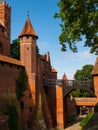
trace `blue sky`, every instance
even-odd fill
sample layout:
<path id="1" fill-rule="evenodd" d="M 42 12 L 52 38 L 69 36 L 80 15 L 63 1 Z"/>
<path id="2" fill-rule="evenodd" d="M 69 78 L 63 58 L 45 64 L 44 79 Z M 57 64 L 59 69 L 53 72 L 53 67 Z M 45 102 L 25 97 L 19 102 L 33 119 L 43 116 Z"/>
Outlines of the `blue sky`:
<path id="1" fill-rule="evenodd" d="M 48 52 L 48 51 L 50 52 L 51 60 L 51 65 L 57 70 L 58 74 L 58 78 L 62 78 L 63 74 L 65 73 L 68 79 L 73 79 L 73 76 L 77 69 L 81 69 L 82 67 L 83 66 L 87 64 L 95 64 L 96 57 L 95 54 L 90 54 L 89 52 L 89 48 L 84 48 L 83 45 L 83 41 L 78 43 L 78 47 L 79 51 L 78 53 L 73 53 L 69 50 L 66 52 L 61 52 L 61 47 L 59 43 L 59 38 L 58 38 L 61 31 L 60 26 L 59 28 L 60 19 L 55 19 L 53 18 L 55 11 L 56 13 L 59 9 L 56 4 L 58 0 L 16 0 L 6 0 L 6 2 L 10 5 L 12 10 L 11 23 L 11 40 L 17 39 L 23 27 L 27 17 L 27 13 L 29 9 L 29 13 L 30 19 L 35 30 L 39 38 L 38 37 L 37 43 L 40 50 L 40 54 L 44 54 Z"/>

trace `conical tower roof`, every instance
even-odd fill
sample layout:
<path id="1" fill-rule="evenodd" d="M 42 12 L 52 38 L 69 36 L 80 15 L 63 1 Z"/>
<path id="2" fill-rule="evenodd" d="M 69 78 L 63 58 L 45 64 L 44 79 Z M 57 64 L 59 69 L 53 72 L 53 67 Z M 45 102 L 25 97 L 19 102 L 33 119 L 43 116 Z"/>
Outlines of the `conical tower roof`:
<path id="1" fill-rule="evenodd" d="M 62 80 L 66 81 L 67 79 L 67 77 L 65 73 L 64 74 L 62 78 Z"/>
<path id="2" fill-rule="evenodd" d="M 62 78 L 63 81 L 65 81 L 65 85 L 68 86 L 69 86 L 69 82 L 65 73 L 64 74 Z"/>
<path id="3" fill-rule="evenodd" d="M 35 31 L 34 30 L 34 29 L 31 23 L 30 18 L 27 18 L 24 26 L 21 33 L 20 33 L 19 37 L 24 36 L 28 35 L 26 36 L 30 35 L 35 36 L 37 39 L 38 37 Z"/>

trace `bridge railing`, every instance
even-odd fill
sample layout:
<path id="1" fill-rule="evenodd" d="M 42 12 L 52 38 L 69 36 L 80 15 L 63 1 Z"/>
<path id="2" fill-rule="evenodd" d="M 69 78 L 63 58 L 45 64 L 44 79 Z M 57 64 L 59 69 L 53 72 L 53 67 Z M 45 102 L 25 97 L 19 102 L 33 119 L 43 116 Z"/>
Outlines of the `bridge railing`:
<path id="1" fill-rule="evenodd" d="M 44 78 L 43 83 L 45 86 L 50 86 L 57 85 L 67 87 L 72 87 L 70 86 L 74 87 L 78 86 L 79 87 L 84 87 L 82 86 L 87 87 L 93 88 L 93 80 L 87 80 L 89 81 L 84 80 L 86 81 L 72 80 L 65 80 L 67 81 L 59 79 L 58 80 L 52 79 L 45 79 Z"/>
<path id="2" fill-rule="evenodd" d="M 58 85 L 62 86 L 62 80 L 49 79 L 44 79 L 43 82 L 44 85 L 47 86 Z"/>
<path id="3" fill-rule="evenodd" d="M 92 87 L 93 89 L 93 81 L 91 80 L 85 81 L 73 80 L 68 80 L 68 84 L 67 82 L 68 85 L 66 86 L 71 86 L 75 87 L 73 86 L 77 87 L 76 86 L 81 87 L 85 86 L 84 87 L 86 86 L 87 87 Z"/>

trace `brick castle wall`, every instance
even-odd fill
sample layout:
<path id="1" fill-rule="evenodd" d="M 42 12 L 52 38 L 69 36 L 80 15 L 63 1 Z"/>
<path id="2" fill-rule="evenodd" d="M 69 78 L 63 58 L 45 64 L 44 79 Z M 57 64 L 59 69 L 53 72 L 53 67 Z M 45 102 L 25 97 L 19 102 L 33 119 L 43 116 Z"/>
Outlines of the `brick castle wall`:
<path id="1" fill-rule="evenodd" d="M 15 79 L 18 75 L 21 68 L 21 67 L 16 65 L 7 63 L 0 61 L 0 109 L 1 113 L 3 109 L 4 112 L 6 108 L 6 106 L 10 101 L 13 102 L 13 98 L 15 98 Z"/>

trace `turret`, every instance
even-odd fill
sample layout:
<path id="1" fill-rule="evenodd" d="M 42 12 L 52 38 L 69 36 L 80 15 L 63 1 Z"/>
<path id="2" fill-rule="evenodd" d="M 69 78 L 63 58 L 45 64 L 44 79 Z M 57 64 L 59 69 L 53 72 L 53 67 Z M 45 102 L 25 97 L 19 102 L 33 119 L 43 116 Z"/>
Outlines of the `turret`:
<path id="1" fill-rule="evenodd" d="M 28 18 L 26 20 L 25 24 L 22 30 L 22 31 L 19 36 L 20 44 L 20 58 L 21 62 L 25 65 L 27 72 L 37 73 L 36 72 L 36 68 L 37 70 L 36 65 L 36 40 L 38 37 L 34 30 L 30 20 L 28 16 Z"/>
<path id="2" fill-rule="evenodd" d="M 69 83 L 66 75 L 65 72 L 62 78 L 63 81 L 65 81 L 66 86 L 69 86 Z"/>
<path id="3" fill-rule="evenodd" d="M 0 2 L 0 19 L 4 25 L 4 26 L 6 29 L 6 34 L 9 41 L 10 44 L 10 38 L 11 32 L 10 34 L 11 30 L 11 7 L 3 0 Z"/>
<path id="4" fill-rule="evenodd" d="M 11 23 L 11 7 L 3 0 L 0 2 L 0 54 L 3 55 L 10 56 L 10 37 Z"/>
<path id="5" fill-rule="evenodd" d="M 37 49 L 36 45 L 37 47 L 36 42 L 36 40 L 38 37 L 34 30 L 33 26 L 32 25 L 29 16 L 26 20 L 25 24 L 19 36 L 20 44 L 20 59 L 22 63 L 25 67 L 27 72 L 29 84 L 32 95 L 34 102 L 35 104 L 36 102 L 36 89 L 37 85 L 36 80 L 37 82 L 36 78 L 37 80 L 37 54 L 36 47 Z"/>

